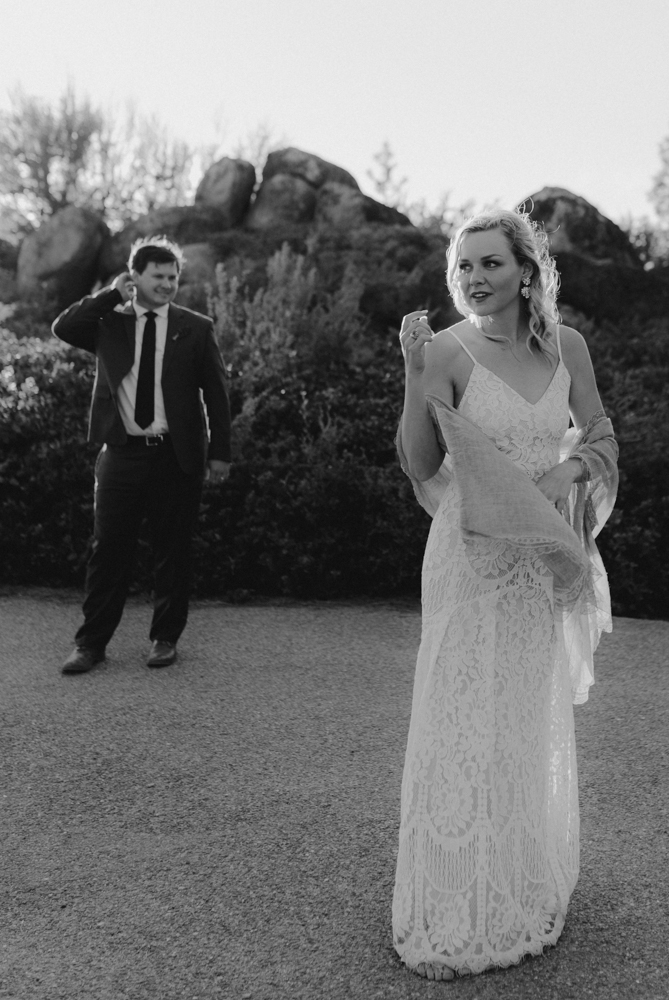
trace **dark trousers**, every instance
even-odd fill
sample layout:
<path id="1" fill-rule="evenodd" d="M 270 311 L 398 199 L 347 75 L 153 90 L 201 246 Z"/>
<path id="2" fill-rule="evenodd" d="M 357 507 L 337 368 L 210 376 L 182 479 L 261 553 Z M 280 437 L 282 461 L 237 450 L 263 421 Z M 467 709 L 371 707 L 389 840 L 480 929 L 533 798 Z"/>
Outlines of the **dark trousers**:
<path id="1" fill-rule="evenodd" d="M 132 438 L 126 446 L 106 446 L 100 453 L 96 464 L 94 541 L 87 568 L 85 601 L 83 605 L 84 621 L 75 638 L 77 645 L 102 650 L 111 638 L 120 621 L 128 592 L 139 531 L 143 518 L 147 517 L 154 560 L 154 610 L 149 638 L 176 643 L 187 623 L 190 582 L 190 556 L 192 535 L 198 513 L 203 483 L 202 474 L 186 475 L 178 464 L 170 441 L 168 437 L 162 442 L 152 447 Z"/>

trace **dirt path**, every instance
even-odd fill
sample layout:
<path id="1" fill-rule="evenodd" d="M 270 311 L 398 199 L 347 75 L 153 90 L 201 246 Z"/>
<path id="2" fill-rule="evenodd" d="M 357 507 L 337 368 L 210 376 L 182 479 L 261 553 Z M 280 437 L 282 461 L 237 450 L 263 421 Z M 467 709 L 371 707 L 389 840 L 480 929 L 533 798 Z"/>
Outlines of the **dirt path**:
<path id="1" fill-rule="evenodd" d="M 669 874 L 666 851 L 669 623 L 619 619 L 598 653 L 597 682 L 589 703 L 576 711 L 582 814 L 582 869 L 560 946 L 517 968 L 447 984 L 426 983 L 404 970 L 391 948 L 390 913 L 399 808 L 399 791 L 420 622 L 417 606 L 390 604 L 195 605 L 178 666 L 150 672 L 143 664 L 150 609 L 140 602 L 130 605 L 105 665 L 82 677 L 63 678 L 58 671 L 79 618 L 79 604 L 72 597 L 31 593 L 0 598 L 0 710 L 2 881 L 0 928 L 0 997 L 16 1000 L 399 1000 L 450 995 L 461 1000 L 636 1000 L 669 998 L 666 950 Z"/>

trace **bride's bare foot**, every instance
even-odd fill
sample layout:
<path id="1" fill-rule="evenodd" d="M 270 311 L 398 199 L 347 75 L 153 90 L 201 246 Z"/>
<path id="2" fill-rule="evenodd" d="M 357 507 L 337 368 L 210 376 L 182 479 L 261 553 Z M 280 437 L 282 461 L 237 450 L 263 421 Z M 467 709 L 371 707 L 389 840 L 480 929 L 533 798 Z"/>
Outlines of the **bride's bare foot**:
<path id="1" fill-rule="evenodd" d="M 455 974 L 454 970 L 447 966 L 442 964 L 424 963 L 419 963 L 415 968 L 415 972 L 422 977 L 430 980 L 441 981 L 447 981 L 455 978 Z"/>

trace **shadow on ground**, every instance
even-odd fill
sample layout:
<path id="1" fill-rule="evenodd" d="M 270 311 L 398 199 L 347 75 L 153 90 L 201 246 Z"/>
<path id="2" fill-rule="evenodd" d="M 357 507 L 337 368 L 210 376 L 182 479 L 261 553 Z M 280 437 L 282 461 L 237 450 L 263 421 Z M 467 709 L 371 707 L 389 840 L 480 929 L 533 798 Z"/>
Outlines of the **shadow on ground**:
<path id="1" fill-rule="evenodd" d="M 375 1000 L 400 1000 L 447 995 L 462 1000 L 627 1000 L 666 998 L 667 798 L 667 659 L 669 623 L 619 619 L 598 653 L 597 682 L 588 704 L 576 710 L 582 825 L 582 868 L 559 947 L 518 967 L 448 984 L 427 983 L 404 970 L 391 947 L 390 920 L 401 776 L 420 623 L 418 606 L 396 604 L 195 605 L 176 667 L 151 671 L 143 665 L 150 609 L 140 601 L 130 605 L 104 665 L 87 675 L 63 678 L 58 671 L 79 618 L 78 601 L 42 593 L 0 597 L 0 672 L 3 869 L 0 927 L 0 997 L 18 1000 Z"/>

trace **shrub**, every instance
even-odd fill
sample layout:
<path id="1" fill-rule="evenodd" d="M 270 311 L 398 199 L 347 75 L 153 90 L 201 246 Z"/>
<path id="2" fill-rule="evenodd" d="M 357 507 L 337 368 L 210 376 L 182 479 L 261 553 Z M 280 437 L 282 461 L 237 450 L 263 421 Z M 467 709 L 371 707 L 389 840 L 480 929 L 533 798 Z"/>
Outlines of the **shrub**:
<path id="1" fill-rule="evenodd" d="M 400 593 L 418 585 L 420 557 L 429 522 L 416 511 L 409 484 L 396 463 L 393 441 L 402 394 L 401 365 L 395 339 L 371 335 L 367 318 L 360 312 L 361 282 L 352 268 L 347 269 L 336 292 L 321 286 L 316 270 L 286 245 L 268 264 L 266 286 L 251 293 L 221 265 L 210 307 L 231 372 L 236 462 L 231 483 L 245 477 L 232 535 L 242 543 L 238 549 L 217 532 L 207 535 L 207 544 L 220 546 L 219 566 L 226 557 L 241 588 L 321 597 L 359 593 Z M 207 505 L 222 508 L 226 501 L 208 495 Z"/>
<path id="2" fill-rule="evenodd" d="M 413 497 L 409 481 L 398 467 L 393 442 L 403 394 L 403 372 L 395 333 L 365 311 L 365 289 L 376 264 L 372 237 L 366 237 L 367 269 L 341 261 L 337 283 L 319 260 L 326 261 L 333 247 L 324 237 L 299 254 L 286 245 L 270 259 L 262 283 L 237 259 L 219 267 L 208 303 L 230 372 L 234 459 L 232 474 L 224 489 L 206 489 L 195 539 L 195 592 L 201 596 L 288 595 L 323 598 L 418 593 L 422 555 L 430 522 Z M 6 332 L 0 334 L 0 541 L 3 582 L 80 586 L 92 524 L 92 489 L 95 448 L 85 444 L 85 423 L 92 385 L 93 359 L 54 341 L 22 340 Z M 622 330 L 610 323 L 597 325 L 565 310 L 565 320 L 583 331 L 590 346 L 604 403 L 614 422 L 621 447 L 621 482 L 618 506 L 599 542 L 610 576 L 615 613 L 642 617 L 666 617 L 669 467 L 664 445 L 669 436 L 669 330 L 666 322 L 637 320 Z M 150 560 L 146 544 L 141 544 L 136 585 L 150 589 Z M 401 295 L 422 280 L 412 264 Z"/>
<path id="3" fill-rule="evenodd" d="M 564 320 L 581 331 L 589 344 L 603 404 L 613 423 L 620 449 L 620 483 L 616 507 L 598 542 L 609 574 L 615 613 L 641 617 L 668 618 L 666 596 L 669 591 L 669 575 L 665 555 L 669 548 L 669 458 L 666 447 L 669 436 L 669 320 L 631 320 L 622 328 L 608 322 L 598 325 L 571 311 L 563 308 Z"/>
<path id="4" fill-rule="evenodd" d="M 93 360 L 54 341 L 43 341 L 36 338 L 20 340 L 6 331 L 0 331 L 0 546 L 3 582 L 69 585 L 80 580 L 91 529 L 92 505 L 92 466 L 95 450 L 85 443 L 85 422 L 92 386 Z"/>
<path id="5" fill-rule="evenodd" d="M 429 521 L 415 506 L 409 483 L 395 461 L 393 440 L 402 392 L 401 372 L 395 338 L 370 336 L 368 321 L 359 309 L 361 285 L 349 267 L 337 291 L 326 290 L 304 257 L 285 247 L 269 261 L 265 286 L 253 291 L 220 267 L 210 304 L 230 368 L 235 466 L 225 490 L 206 489 L 195 539 L 195 592 L 201 595 L 280 594 L 324 597 L 417 592 L 421 556 Z M 81 585 L 92 524 L 92 480 L 96 449 L 84 442 L 94 365 L 93 359 L 58 342 L 19 338 L 5 331 L 0 336 L 2 379 L 0 383 L 0 541 L 3 583 Z M 146 543 L 139 545 L 138 585 L 150 589 L 150 561 Z"/>

